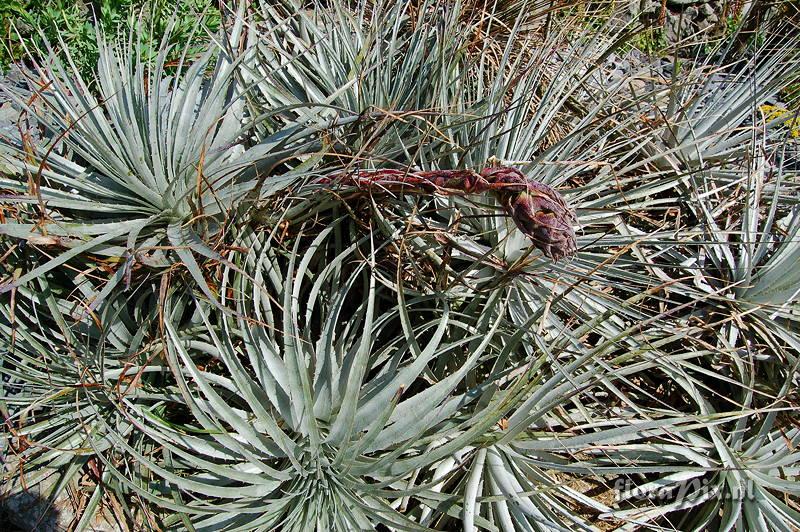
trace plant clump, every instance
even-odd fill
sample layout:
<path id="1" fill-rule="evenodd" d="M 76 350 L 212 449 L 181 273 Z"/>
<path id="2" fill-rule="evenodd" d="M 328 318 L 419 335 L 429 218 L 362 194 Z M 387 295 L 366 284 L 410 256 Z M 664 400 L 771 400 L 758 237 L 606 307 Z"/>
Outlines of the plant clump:
<path id="1" fill-rule="evenodd" d="M 663 57 L 649 56 L 635 49 L 647 33 L 637 22 L 623 23 L 612 5 L 501 1 L 500 5 L 427 1 L 262 1 L 221 5 L 218 25 L 203 17 L 172 19 L 154 47 L 135 27 L 122 34 L 94 32 L 97 60 L 88 70 L 72 48 L 31 40 L 23 66 L 27 87 L 0 84 L 0 90 L 22 111 L 17 136 L 0 138 L 0 489 L 3 497 L 37 496 L 44 508 L 75 508 L 62 525 L 87 530 L 99 519 L 120 530 L 740 530 L 787 530 L 798 527 L 800 357 L 798 143 L 781 109 L 797 110 L 800 50 L 793 20 L 752 7 L 738 25 L 764 38 L 743 38 L 738 28 L 714 41 L 667 43 Z M 187 26 L 199 39 L 173 39 Z"/>

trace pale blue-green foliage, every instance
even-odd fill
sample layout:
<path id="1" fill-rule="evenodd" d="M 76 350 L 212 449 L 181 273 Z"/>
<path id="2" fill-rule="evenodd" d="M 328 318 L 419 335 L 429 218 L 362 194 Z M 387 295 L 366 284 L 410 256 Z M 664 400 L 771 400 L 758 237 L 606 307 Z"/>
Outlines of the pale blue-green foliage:
<path id="1" fill-rule="evenodd" d="M 242 107 L 232 89 L 234 66 L 229 56 L 210 50 L 191 64 L 181 62 L 170 76 L 165 73 L 167 48 L 150 64 L 138 55 L 133 35 L 124 43 L 108 43 L 98 34 L 99 58 L 94 92 L 69 58 L 63 63 L 56 58 L 38 67 L 37 72 L 45 82 L 34 105 L 21 102 L 49 134 L 49 141 L 17 147 L 18 156 L 10 163 L 17 167 L 19 177 L 3 180 L 3 186 L 20 192 L 18 202 L 46 208 L 54 212 L 45 230 L 70 242 L 71 249 L 5 286 L 5 290 L 19 286 L 85 252 L 112 257 L 126 255 L 126 269 L 134 266 L 139 249 L 170 245 L 180 249 L 193 239 L 194 227 L 179 228 L 194 218 L 203 218 L 201 232 L 214 231 L 240 191 L 236 186 L 236 174 L 227 170 L 241 126 L 236 109 Z M 35 226 L 23 223 L 5 223 L 1 232 L 19 239 L 31 234 Z M 148 260 L 156 264 L 170 264 L 163 251 L 157 251 Z M 203 254 L 214 256 L 206 247 L 194 246 Z M 208 79 L 205 73 L 209 68 L 214 72 Z M 116 278 L 108 286 L 115 286 L 120 279 Z"/>
<path id="2" fill-rule="evenodd" d="M 42 146 L 11 146 L 16 174 L 3 177 L 4 299 L 0 300 L 0 410 L 8 421 L 3 443 L 18 456 L 3 474 L 11 491 L 38 484 L 55 498 L 80 484 L 86 503 L 76 528 L 86 529 L 102 506 L 113 505 L 133 529 L 214 530 L 425 530 L 598 530 L 601 519 L 622 528 L 787 530 L 800 525 L 796 508 L 799 433 L 793 424 L 798 381 L 797 174 L 793 140 L 779 121 L 765 121 L 758 111 L 798 77 L 797 42 L 777 31 L 759 47 L 679 64 L 667 78 L 645 63 L 618 80 L 605 76 L 604 60 L 632 30 L 611 20 L 577 32 L 567 13 L 555 17 L 547 38 L 530 32 L 537 5 L 506 7 L 503 18 L 459 3 L 386 1 L 300 8 L 292 2 L 262 2 L 226 14 L 226 29 L 207 53 L 169 70 L 163 55 L 151 62 L 136 56 L 130 43 L 108 43 L 98 34 L 101 59 L 94 84 L 58 61 L 39 64 L 39 76 L 51 82 L 28 108 L 48 130 Z M 521 167 L 529 177 L 559 187 L 579 213 L 579 252 L 567 262 L 553 263 L 528 246 L 490 197 L 363 193 L 316 180 L 360 167 L 481 168 L 495 160 Z"/>
<path id="3" fill-rule="evenodd" d="M 165 266 L 179 259 L 188 267 L 201 289 L 213 298 L 189 249 L 207 258 L 220 259 L 203 241 L 208 241 L 244 196 L 259 185 L 252 172 L 260 165 L 285 156 L 280 149 L 295 139 L 295 130 L 281 131 L 277 138 L 265 138 L 244 157 L 239 142 L 246 131 L 241 93 L 236 87 L 236 62 L 221 44 L 190 60 L 184 54 L 176 67 L 168 65 L 168 34 L 162 51 L 153 61 L 143 57 L 133 33 L 126 41 L 109 42 L 98 33 L 99 61 L 95 80 L 85 80 L 68 55 L 64 63 L 51 53 L 49 61 L 37 66 L 36 73 L 45 81 L 30 104 L 11 88 L 5 89 L 48 133 L 47 141 L 8 146 L 12 154 L 7 163 L 17 170 L 16 177 L 1 179 L 2 186 L 18 192 L 14 204 L 50 209 L 47 234 L 60 237 L 69 249 L 38 268 L 2 286 L 4 291 L 22 285 L 74 257 L 84 253 L 126 258 L 126 270 L 138 262 Z M 4 223 L 0 233 L 25 239 L 36 229 L 34 224 Z M 235 42 L 242 31 L 241 16 L 225 37 Z M 106 293 L 119 282 L 120 274 L 107 285 Z M 296 146 L 291 153 L 303 151 Z"/>

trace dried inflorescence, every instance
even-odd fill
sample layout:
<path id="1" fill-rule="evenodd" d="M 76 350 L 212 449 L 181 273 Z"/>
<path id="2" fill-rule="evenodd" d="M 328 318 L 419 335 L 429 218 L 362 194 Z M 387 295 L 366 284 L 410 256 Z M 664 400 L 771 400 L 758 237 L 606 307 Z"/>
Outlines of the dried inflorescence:
<path id="1" fill-rule="evenodd" d="M 485 168 L 481 174 L 491 185 L 499 200 L 520 230 L 532 240 L 535 246 L 554 261 L 572 255 L 576 252 L 576 238 L 573 226 L 578 222 L 574 212 L 567 204 L 561 194 L 551 187 L 540 182 L 529 180 L 518 170 L 508 167 Z"/>
<path id="2" fill-rule="evenodd" d="M 366 171 L 323 179 L 325 183 L 338 183 L 373 190 L 421 190 L 446 194 L 493 192 L 520 230 L 532 240 L 534 245 L 548 257 L 556 260 L 573 255 L 576 251 L 576 239 L 573 225 L 577 223 L 575 213 L 556 190 L 542 183 L 530 180 L 517 169 L 503 166 L 487 167 L 479 173 L 469 170 L 442 170 L 413 172 L 393 169 Z"/>

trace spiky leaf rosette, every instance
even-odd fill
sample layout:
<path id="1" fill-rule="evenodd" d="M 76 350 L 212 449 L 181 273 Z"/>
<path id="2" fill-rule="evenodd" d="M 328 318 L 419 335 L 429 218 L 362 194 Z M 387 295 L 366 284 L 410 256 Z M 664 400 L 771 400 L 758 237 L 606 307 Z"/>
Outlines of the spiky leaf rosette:
<path id="1" fill-rule="evenodd" d="M 206 296 L 215 297 L 196 258 L 223 260 L 217 248 L 228 216 L 248 194 L 264 185 L 258 173 L 303 152 L 311 132 L 295 124 L 271 138 L 264 138 L 243 155 L 243 142 L 250 126 L 244 124 L 242 93 L 236 82 L 236 63 L 222 43 L 211 46 L 200 56 L 189 58 L 185 49 L 176 65 L 167 64 L 169 31 L 162 52 L 153 58 L 143 51 L 132 33 L 126 41 L 109 42 L 104 35 L 97 33 L 99 61 L 95 78 L 86 80 L 67 54 L 63 62 L 50 47 L 31 57 L 30 85 L 37 95 L 28 101 L 15 87 L 2 87 L 44 131 L 42 142 L 18 144 L 8 139 L 0 139 L 9 156 L 3 156 L 14 174 L 0 179 L 0 186 L 13 192 L 3 196 L 2 204 L 19 208 L 15 219 L 4 219 L 0 232 L 15 243 L 23 239 L 34 245 L 49 245 L 47 260 L 2 282 L 0 291 L 12 290 L 80 256 L 95 255 L 119 263 L 105 285 L 89 301 L 93 309 L 138 266 L 162 268 L 182 262 Z M 235 42 L 242 31 L 242 8 L 225 39 Z M 278 187 L 293 179 L 291 172 L 272 181 L 270 187 Z"/>
<path id="2" fill-rule="evenodd" d="M 105 432 L 116 448 L 135 459 L 173 495 L 155 498 L 123 470 L 107 462 L 110 476 L 161 506 L 177 510 L 201 530 L 222 526 L 232 529 L 354 529 L 381 523 L 394 527 L 416 527 L 413 516 L 437 497 L 428 487 L 408 489 L 409 479 L 431 474 L 441 459 L 468 452 L 464 445 L 491 430 L 524 386 L 513 379 L 479 400 L 508 370 L 497 358 L 517 357 L 526 340 L 505 317 L 502 292 L 481 295 L 457 312 L 446 299 L 432 295 L 406 299 L 404 292 L 383 288 L 374 271 L 375 253 L 387 244 L 368 233 L 359 237 L 345 217 L 296 235 L 289 253 L 273 234 L 245 231 L 238 240 L 247 249 L 224 274 L 223 299 L 236 313 L 223 313 L 201 304 L 188 314 L 171 303 L 184 297 L 179 292 L 166 301 L 164 324 L 167 358 L 176 387 L 167 422 L 132 406 L 129 412 L 140 432 L 164 450 L 144 456 L 107 428 Z M 408 496 L 418 510 L 401 512 L 397 506 Z M 480 305 L 484 314 L 464 312 Z"/>

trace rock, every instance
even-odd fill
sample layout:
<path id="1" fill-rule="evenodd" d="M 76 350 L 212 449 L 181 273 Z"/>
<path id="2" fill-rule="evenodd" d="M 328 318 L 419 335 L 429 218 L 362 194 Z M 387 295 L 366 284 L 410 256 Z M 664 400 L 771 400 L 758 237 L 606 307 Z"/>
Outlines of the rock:
<path id="1" fill-rule="evenodd" d="M 703 17 L 707 18 L 712 17 L 717 17 L 714 9 L 710 3 L 706 2 L 699 6 L 699 12 Z"/>
<path id="2" fill-rule="evenodd" d="M 627 21 L 637 19 L 644 24 L 660 28 L 666 45 L 670 45 L 678 43 L 690 36 L 699 32 L 714 32 L 719 31 L 720 16 L 725 6 L 730 3 L 725 0 L 666 0 L 666 4 L 659 0 L 628 0 L 622 16 Z M 678 51 L 679 55 L 690 56 L 693 52 L 687 48 Z"/>
<path id="3" fill-rule="evenodd" d="M 0 105 L 0 123 L 16 123 L 17 118 L 19 117 L 20 111 L 10 102 L 6 102 Z"/>
<path id="4" fill-rule="evenodd" d="M 37 485 L 26 491 L 20 491 L 15 493 L 3 494 L 0 500 L 0 522 L 25 531 L 52 532 L 59 532 L 68 528 L 74 517 L 71 505 L 62 505 L 58 500 L 52 505 L 48 505 L 46 497 L 42 496 L 41 486 Z"/>
<path id="5" fill-rule="evenodd" d="M 645 18 L 650 19 L 656 17 L 660 14 L 661 10 L 661 3 L 658 1 L 649 1 L 647 2 L 643 2 L 640 6 L 639 14 Z"/>
<path id="6" fill-rule="evenodd" d="M 26 100 L 31 93 L 28 87 L 27 76 L 17 65 L 12 65 L 5 74 L 0 74 L 0 137 L 18 143 L 20 142 L 20 131 L 17 123 L 23 106 L 17 100 Z M 35 119 L 28 115 L 28 132 L 34 141 L 41 138 Z M 0 159 L 3 153 L 8 150 L 0 150 Z M 16 98 L 12 97 L 12 93 Z"/>
<path id="7" fill-rule="evenodd" d="M 677 43 L 680 39 L 682 22 L 679 16 L 669 16 L 664 26 L 664 35 L 668 43 Z"/>
<path id="8" fill-rule="evenodd" d="M 67 490 L 62 490 L 55 498 L 52 503 L 48 505 L 48 496 L 59 479 L 59 475 L 53 474 L 27 489 L 23 489 L 19 481 L 19 475 L 14 471 L 18 462 L 15 456 L 6 456 L 7 459 L 0 471 L 6 482 L 0 486 L 0 528 L 3 532 L 14 530 L 44 532 L 59 532 L 71 530 L 81 516 L 76 514 L 76 504 Z M 127 528 L 120 526 L 107 507 L 101 503 L 86 530 L 94 532 L 119 532 Z M 77 485 L 73 483 L 74 491 L 80 490 Z"/>
<path id="9" fill-rule="evenodd" d="M 708 30 L 708 29 L 712 28 L 715 24 L 715 22 L 711 21 L 708 19 L 703 19 L 698 22 L 697 23 L 697 28 L 702 31 Z"/>

